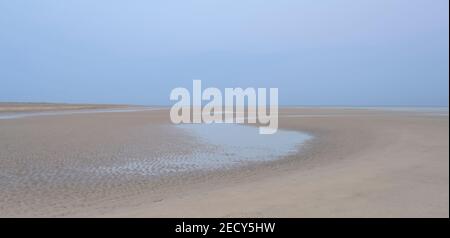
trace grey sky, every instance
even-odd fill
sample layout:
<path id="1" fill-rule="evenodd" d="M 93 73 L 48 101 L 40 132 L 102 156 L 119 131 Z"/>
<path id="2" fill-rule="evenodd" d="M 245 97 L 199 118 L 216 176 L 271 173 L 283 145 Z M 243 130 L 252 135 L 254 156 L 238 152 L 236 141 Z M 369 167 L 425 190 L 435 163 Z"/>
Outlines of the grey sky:
<path id="1" fill-rule="evenodd" d="M 421 105 L 448 106 L 449 58 L 449 0 L 297 0 L 265 1 L 259 0 L 225 1 L 123 1 L 105 0 L 49 1 L 0 0 L 0 101 L 96 102 L 103 103 L 169 104 L 169 94 L 172 88 L 181 86 L 191 88 L 193 79 L 201 79 L 204 87 L 279 87 L 280 104 L 315 105 Z"/>

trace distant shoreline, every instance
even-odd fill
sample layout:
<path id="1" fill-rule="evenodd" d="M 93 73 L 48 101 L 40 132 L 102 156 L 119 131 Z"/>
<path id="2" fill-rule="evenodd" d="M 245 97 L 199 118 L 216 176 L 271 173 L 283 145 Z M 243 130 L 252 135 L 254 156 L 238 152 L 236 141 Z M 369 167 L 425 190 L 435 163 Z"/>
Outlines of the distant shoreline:
<path id="1" fill-rule="evenodd" d="M 110 104 L 80 104 L 58 103 L 37 103 L 29 102 L 25 103 L 21 102 L 0 102 L 0 113 L 6 113 L 29 112 L 53 111 L 68 110 L 74 110 L 97 109 L 112 109 L 127 108 L 132 105 Z"/>

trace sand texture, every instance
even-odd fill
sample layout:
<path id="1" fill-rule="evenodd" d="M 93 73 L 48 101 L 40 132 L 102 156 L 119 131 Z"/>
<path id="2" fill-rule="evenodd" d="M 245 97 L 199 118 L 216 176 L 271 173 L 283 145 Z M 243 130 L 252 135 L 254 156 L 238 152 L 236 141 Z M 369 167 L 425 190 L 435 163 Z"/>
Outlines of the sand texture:
<path id="1" fill-rule="evenodd" d="M 424 111 L 333 108 L 281 108 L 279 126 L 283 130 L 304 132 L 314 136 L 297 152 L 277 160 L 206 171 L 180 167 L 168 167 L 166 158 L 175 161 L 214 149 L 170 123 L 168 109 L 122 112 L 49 115 L 0 120 L 0 217 L 368 217 L 449 217 L 449 114 Z M 0 112 L 21 112 L 25 107 L 0 105 Z M 166 172 L 162 175 L 148 173 L 155 169 Z M 239 151 L 232 155 L 239 159 Z"/>

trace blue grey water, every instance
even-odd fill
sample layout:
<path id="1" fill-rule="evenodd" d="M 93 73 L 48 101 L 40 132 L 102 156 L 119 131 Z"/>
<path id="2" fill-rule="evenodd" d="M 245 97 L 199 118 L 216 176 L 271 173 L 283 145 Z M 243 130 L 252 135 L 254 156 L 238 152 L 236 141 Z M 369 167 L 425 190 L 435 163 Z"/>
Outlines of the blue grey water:
<path id="1" fill-rule="evenodd" d="M 95 168 L 94 172 L 104 174 L 135 174 L 151 176 L 156 176 L 175 175 L 178 173 L 187 173 L 197 171 L 209 171 L 223 169 L 229 169 L 257 163 L 277 160 L 289 155 L 297 153 L 301 150 L 304 143 L 313 137 L 309 134 L 293 131 L 280 130 L 276 133 L 271 135 L 260 135 L 258 127 L 236 124 L 213 123 L 211 124 L 183 124 L 177 125 L 172 128 L 178 130 L 179 134 L 193 144 L 192 149 L 190 153 L 179 153 L 175 151 L 168 153 L 162 153 L 148 154 L 146 159 L 138 161 L 134 160 L 127 163 L 114 164 Z"/>

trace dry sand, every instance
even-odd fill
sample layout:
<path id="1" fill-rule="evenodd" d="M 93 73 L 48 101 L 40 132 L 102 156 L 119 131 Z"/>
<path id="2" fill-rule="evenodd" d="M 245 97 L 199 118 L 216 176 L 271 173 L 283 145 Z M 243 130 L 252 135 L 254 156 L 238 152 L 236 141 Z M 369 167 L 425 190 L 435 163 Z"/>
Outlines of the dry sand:
<path id="1" fill-rule="evenodd" d="M 0 121 L 0 217 L 7 217 L 112 217 L 321 217 L 449 217 L 449 116 L 419 111 L 394 111 L 338 108 L 285 108 L 280 110 L 280 128 L 311 133 L 315 137 L 299 153 L 273 162 L 261 163 L 237 169 L 188 173 L 177 176 L 161 177 L 151 177 L 140 174 L 120 174 L 113 170 L 101 170 L 102 165 L 146 160 L 149 153 L 169 153 L 188 154 L 203 147 L 188 135 L 182 134 L 170 125 L 168 109 L 150 111 L 42 116 Z"/>

